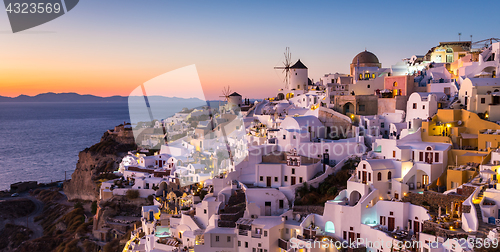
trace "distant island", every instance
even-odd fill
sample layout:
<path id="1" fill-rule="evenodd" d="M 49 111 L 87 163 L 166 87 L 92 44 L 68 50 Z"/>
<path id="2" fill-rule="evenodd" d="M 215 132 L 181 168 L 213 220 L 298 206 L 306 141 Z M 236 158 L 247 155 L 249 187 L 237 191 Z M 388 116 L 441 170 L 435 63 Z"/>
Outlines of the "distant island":
<path id="1" fill-rule="evenodd" d="M 24 95 L 20 95 L 16 97 L 10 97 L 0 96 L 0 102 L 124 102 L 128 102 L 129 97 L 125 96 L 118 96 L 102 97 L 91 95 L 83 95 L 75 93 L 56 93 L 50 92 L 48 93 L 44 93 L 33 96 Z M 189 98 L 167 97 L 160 97 L 162 98 L 166 98 L 170 101 L 183 100 L 183 101 L 192 100 L 202 101 L 197 98 Z M 161 96 L 151 96 L 150 99 L 154 97 L 158 98 Z"/>

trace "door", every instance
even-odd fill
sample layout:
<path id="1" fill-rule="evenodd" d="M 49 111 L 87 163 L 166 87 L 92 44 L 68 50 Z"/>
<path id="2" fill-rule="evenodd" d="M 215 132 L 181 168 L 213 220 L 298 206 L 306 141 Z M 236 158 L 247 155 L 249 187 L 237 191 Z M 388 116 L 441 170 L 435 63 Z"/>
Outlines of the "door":
<path id="1" fill-rule="evenodd" d="M 419 222 L 418 221 L 414 221 L 414 231 L 415 235 L 417 233 L 419 233 L 419 227 L 420 229 Z"/>
<path id="2" fill-rule="evenodd" d="M 269 176 L 267 177 L 267 181 L 266 185 L 267 187 L 271 187 L 271 177 Z"/>
<path id="3" fill-rule="evenodd" d="M 295 176 L 291 176 L 291 185 L 295 185 L 296 183 L 296 177 Z"/>
<path id="4" fill-rule="evenodd" d="M 163 166 L 163 161 L 161 160 L 159 160 L 159 168 L 162 168 Z"/>
<path id="5" fill-rule="evenodd" d="M 422 187 L 423 187 L 429 183 L 429 180 L 428 175 L 422 175 Z"/>
<path id="6" fill-rule="evenodd" d="M 349 232 L 349 240 L 352 244 L 353 241 L 355 241 L 355 233 L 353 232 Z"/>
<path id="7" fill-rule="evenodd" d="M 364 171 L 362 173 L 362 183 L 365 183 L 366 185 L 367 179 L 367 173 L 368 172 Z"/>
<path id="8" fill-rule="evenodd" d="M 271 216 L 271 202 L 265 202 L 265 216 Z"/>
<path id="9" fill-rule="evenodd" d="M 393 231 L 395 228 L 395 218 L 391 217 L 388 217 L 388 231 Z"/>

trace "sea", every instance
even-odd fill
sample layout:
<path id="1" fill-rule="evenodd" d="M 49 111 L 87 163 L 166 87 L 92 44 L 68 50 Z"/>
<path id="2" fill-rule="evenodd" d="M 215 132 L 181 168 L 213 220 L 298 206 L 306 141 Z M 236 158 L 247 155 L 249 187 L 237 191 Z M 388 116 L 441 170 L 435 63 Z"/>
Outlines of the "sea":
<path id="1" fill-rule="evenodd" d="M 117 102 L 102 103 L 46 102 L 1 102 L 0 107 L 0 190 L 10 189 L 10 184 L 22 181 L 37 181 L 41 183 L 45 183 L 70 179 L 72 174 L 76 167 L 79 152 L 99 142 L 105 131 L 125 122 L 130 122 L 129 107 L 127 103 Z M 182 102 L 166 106 L 172 115 L 182 109 L 184 105 Z M 218 106 L 218 102 L 212 102 L 211 105 Z"/>

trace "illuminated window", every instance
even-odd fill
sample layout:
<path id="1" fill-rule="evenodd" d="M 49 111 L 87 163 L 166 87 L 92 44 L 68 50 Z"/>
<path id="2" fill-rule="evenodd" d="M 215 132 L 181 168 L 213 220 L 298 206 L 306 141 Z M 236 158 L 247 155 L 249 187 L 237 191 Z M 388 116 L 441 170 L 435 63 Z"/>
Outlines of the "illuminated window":
<path id="1" fill-rule="evenodd" d="M 325 225 L 325 231 L 331 233 L 335 233 L 335 228 L 333 222 L 329 221 L 327 221 Z"/>
<path id="2" fill-rule="evenodd" d="M 372 73 L 372 77 L 374 80 L 375 76 L 375 73 Z"/>
<path id="3" fill-rule="evenodd" d="M 397 87 L 398 85 L 399 84 L 395 81 L 393 84 L 394 87 Z"/>
<path id="4" fill-rule="evenodd" d="M 359 80 L 363 79 L 363 75 L 361 74 L 359 74 Z"/>
<path id="5" fill-rule="evenodd" d="M 369 73 L 365 73 L 365 79 L 369 79 L 370 78 L 370 74 Z"/>

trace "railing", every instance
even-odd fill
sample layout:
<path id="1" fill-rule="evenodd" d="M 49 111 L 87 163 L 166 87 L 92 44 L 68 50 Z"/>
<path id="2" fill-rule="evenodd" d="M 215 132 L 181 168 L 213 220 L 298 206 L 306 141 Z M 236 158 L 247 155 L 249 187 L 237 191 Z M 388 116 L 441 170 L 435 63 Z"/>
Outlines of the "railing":
<path id="1" fill-rule="evenodd" d="M 255 233 L 250 236 L 253 238 L 261 238 L 262 235 L 261 234 L 257 234 Z"/>
<path id="2" fill-rule="evenodd" d="M 239 233 L 239 235 L 248 236 L 248 230 L 245 230 L 239 229 L 238 235 Z"/>

